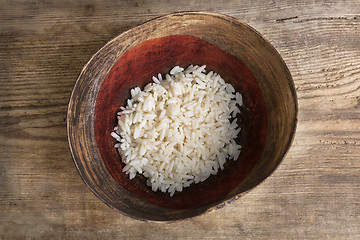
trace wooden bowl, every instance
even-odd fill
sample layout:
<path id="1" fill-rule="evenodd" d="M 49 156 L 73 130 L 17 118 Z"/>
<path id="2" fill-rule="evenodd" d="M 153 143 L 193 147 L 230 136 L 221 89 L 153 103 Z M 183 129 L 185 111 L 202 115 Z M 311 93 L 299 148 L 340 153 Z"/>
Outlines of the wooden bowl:
<path id="1" fill-rule="evenodd" d="M 226 203 L 238 198 L 257 185 L 270 175 L 279 164 L 290 146 L 296 128 L 297 106 L 296 94 L 291 74 L 277 51 L 256 30 L 232 17 L 217 14 L 201 12 L 184 12 L 164 16 L 154 19 L 123 33 L 108 43 L 93 56 L 83 69 L 74 87 L 68 107 L 67 124 L 68 139 L 72 156 L 79 172 L 84 181 L 97 196 L 108 205 L 127 215 L 138 219 L 163 221 L 176 220 L 192 217 L 222 206 Z M 151 81 L 151 77 L 160 73 L 165 74 L 175 65 L 186 67 L 191 64 L 207 65 L 207 69 L 217 72 L 243 94 L 244 102 L 241 118 L 242 131 L 238 139 L 243 148 L 238 161 L 228 161 L 223 171 L 201 183 L 193 185 L 172 197 L 160 192 L 154 192 L 146 185 L 143 177 L 138 176 L 131 180 L 121 171 L 124 166 L 117 151 L 114 147 L 115 141 L 110 135 L 116 123 L 116 113 L 130 96 L 129 89 L 138 86 L 142 87 Z"/>

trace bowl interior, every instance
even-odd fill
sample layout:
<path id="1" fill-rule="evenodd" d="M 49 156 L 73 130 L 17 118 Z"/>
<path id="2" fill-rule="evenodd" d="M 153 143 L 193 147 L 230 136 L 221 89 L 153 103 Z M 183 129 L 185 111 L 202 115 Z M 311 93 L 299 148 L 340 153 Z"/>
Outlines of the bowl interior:
<path id="1" fill-rule="evenodd" d="M 221 201 L 246 177 L 258 161 L 263 150 L 267 132 L 267 116 L 265 102 L 258 84 L 250 70 L 241 62 L 233 56 L 225 52 L 219 48 L 201 39 L 192 36 L 176 35 L 148 40 L 126 51 L 115 64 L 107 75 L 100 88 L 95 107 L 95 128 L 96 142 L 103 160 L 108 170 L 120 185 L 135 195 L 161 207 L 175 209 L 187 209 L 196 208 Z M 220 74 L 225 80 L 233 85 L 235 89 L 243 94 L 244 103 L 239 121 L 242 131 L 237 140 L 244 147 L 237 161 L 227 161 L 223 171 L 201 183 L 193 184 L 181 192 L 177 192 L 170 198 L 168 193 L 154 192 L 147 186 L 144 178 L 139 174 L 135 179 L 129 180 L 128 176 L 121 171 L 124 166 L 117 151 L 114 147 L 116 141 L 110 135 L 117 121 L 116 114 L 121 106 L 125 106 L 126 99 L 130 97 L 130 89 L 138 86 L 142 87 L 152 81 L 151 77 L 160 73 L 165 74 L 169 72 L 171 68 L 177 65 L 185 67 L 191 64 L 196 65 L 206 65 L 208 71 L 212 70 Z"/>

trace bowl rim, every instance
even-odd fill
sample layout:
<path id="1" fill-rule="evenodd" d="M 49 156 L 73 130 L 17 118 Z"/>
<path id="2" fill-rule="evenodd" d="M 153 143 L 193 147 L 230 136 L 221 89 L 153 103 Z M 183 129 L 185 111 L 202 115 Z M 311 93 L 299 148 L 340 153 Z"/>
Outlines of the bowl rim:
<path id="1" fill-rule="evenodd" d="M 148 221 L 159 222 L 175 222 L 193 218 L 212 211 L 216 209 L 220 209 L 251 191 L 261 184 L 272 175 L 284 159 L 288 153 L 294 140 L 298 121 L 298 100 L 294 82 L 289 69 L 284 60 L 274 46 L 257 30 L 248 24 L 235 17 L 225 14 L 206 11 L 177 11 L 175 12 L 155 17 L 135 25 L 127 30 L 120 33 L 108 41 L 99 49 L 95 52 L 83 67 L 75 82 L 68 102 L 66 119 L 67 131 L 67 139 L 70 152 L 75 166 L 81 178 L 85 184 L 100 200 L 113 209 L 114 209 L 124 215 L 135 219 L 148 222 Z M 157 21 L 176 16 L 181 16 L 183 15 L 197 15 L 201 16 L 203 15 L 215 17 L 224 20 L 229 21 L 234 24 L 243 26 L 247 28 L 255 34 L 266 43 L 267 47 L 271 48 L 272 52 L 276 54 L 284 69 L 286 74 L 292 98 L 294 101 L 294 109 L 293 122 L 288 140 L 284 148 L 285 150 L 279 157 L 276 165 L 272 171 L 265 178 L 260 181 L 253 187 L 248 190 L 235 195 L 235 196 L 226 198 L 219 203 L 215 203 L 211 206 L 200 213 L 192 216 L 188 216 L 180 219 L 164 220 L 141 218 L 130 214 L 121 210 L 107 201 L 95 190 L 81 170 L 79 166 L 80 162 L 76 157 L 74 150 L 74 141 L 76 140 L 71 137 L 71 110 L 74 105 L 74 97 L 76 93 L 76 90 L 79 86 L 79 82 L 84 73 L 87 71 L 90 64 L 97 55 L 119 38 L 151 22 Z"/>

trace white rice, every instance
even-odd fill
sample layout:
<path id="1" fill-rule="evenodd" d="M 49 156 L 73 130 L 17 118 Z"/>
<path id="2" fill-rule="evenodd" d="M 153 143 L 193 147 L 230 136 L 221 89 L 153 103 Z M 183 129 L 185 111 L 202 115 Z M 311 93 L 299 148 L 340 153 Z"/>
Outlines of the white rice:
<path id="1" fill-rule="evenodd" d="M 154 191 L 170 192 L 170 196 L 193 183 L 198 183 L 204 181 L 211 175 L 216 175 L 220 168 L 222 170 L 227 159 L 237 160 L 240 154 L 241 148 L 235 141 L 241 129 L 238 125 L 236 116 L 240 111 L 239 107 L 243 104 L 242 97 L 232 86 L 224 81 L 219 74 L 213 72 L 205 73 L 205 65 L 200 67 L 191 65 L 185 70 L 177 65 L 163 79 L 161 74 L 152 78 L 155 83 L 150 83 L 142 90 L 137 87 L 130 90 L 131 98 L 127 100 L 127 107 L 121 107 L 118 116 L 118 124 L 110 135 L 117 140 L 116 146 L 126 166 L 122 169 L 132 179 L 138 173 L 148 178 L 147 183 Z"/>

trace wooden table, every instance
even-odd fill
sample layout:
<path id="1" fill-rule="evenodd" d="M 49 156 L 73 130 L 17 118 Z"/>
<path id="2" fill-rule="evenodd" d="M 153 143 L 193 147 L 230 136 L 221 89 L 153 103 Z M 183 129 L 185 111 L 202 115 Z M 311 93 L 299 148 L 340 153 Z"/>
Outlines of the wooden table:
<path id="1" fill-rule="evenodd" d="M 180 0 L 154 1 L 76 1 L 12 1 L 0 0 L 0 200 L 0 239 L 204 239 L 360 239 L 360 4 L 359 0 L 307 1 L 236 1 L 226 0 L 186 1 Z M 264 35 L 277 49 L 283 57 L 293 75 L 298 95 L 299 108 L 297 132 L 292 147 L 278 169 L 264 182 L 242 198 L 223 208 L 195 218 L 174 223 L 143 222 L 129 218 L 111 209 L 99 200 L 84 184 L 75 168 L 68 149 L 65 119 L 69 97 L 74 83 L 82 68 L 93 54 L 108 41 L 127 29 L 160 15 L 183 10 L 202 10 L 227 14 L 238 18 L 252 26 Z"/>

